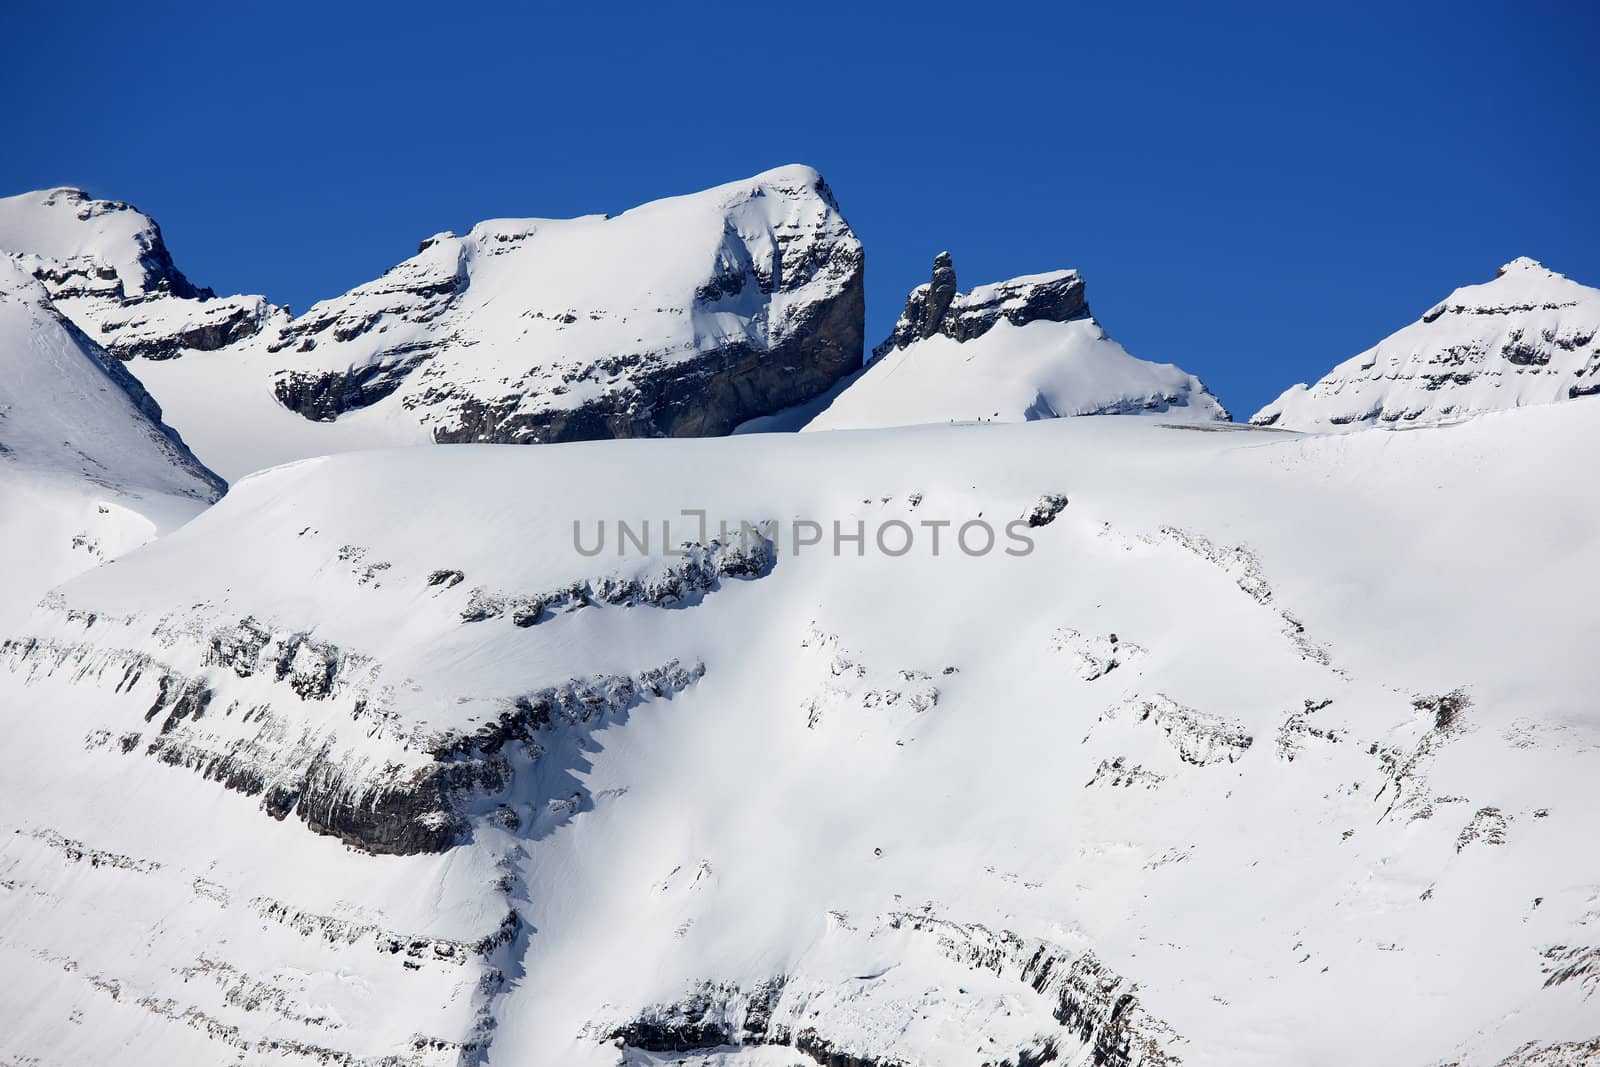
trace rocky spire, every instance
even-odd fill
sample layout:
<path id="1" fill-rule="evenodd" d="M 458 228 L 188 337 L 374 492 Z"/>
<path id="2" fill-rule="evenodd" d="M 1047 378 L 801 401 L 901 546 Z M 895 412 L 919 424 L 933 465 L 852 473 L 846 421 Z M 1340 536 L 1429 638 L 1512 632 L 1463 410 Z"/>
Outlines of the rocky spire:
<path id="1" fill-rule="evenodd" d="M 961 342 L 983 335 L 1002 319 L 1019 326 L 1038 320 L 1061 322 L 1089 316 L 1083 281 L 1075 271 L 1061 271 L 1020 277 L 975 288 L 965 293 L 959 293 L 951 253 L 942 251 L 935 259 L 930 281 L 911 290 L 902 314 L 888 339 L 874 349 L 874 359 L 891 350 L 942 334 Z"/>
<path id="2" fill-rule="evenodd" d="M 957 281 L 951 254 L 947 251 L 942 251 L 935 257 L 928 295 L 922 309 L 923 318 L 918 331 L 921 338 L 928 338 L 938 331 L 941 323 L 950 305 L 957 293 Z M 912 309 L 908 301 L 908 312 Z"/>

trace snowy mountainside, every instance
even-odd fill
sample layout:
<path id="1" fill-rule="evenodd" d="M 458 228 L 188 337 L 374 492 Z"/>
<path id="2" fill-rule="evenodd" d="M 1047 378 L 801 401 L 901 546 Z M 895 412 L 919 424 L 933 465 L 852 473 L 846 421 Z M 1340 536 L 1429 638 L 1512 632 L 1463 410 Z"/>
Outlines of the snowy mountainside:
<path id="1" fill-rule="evenodd" d="M 655 201 L 613 218 L 491 220 L 460 237 L 446 233 L 429 239 L 414 258 L 343 297 L 318 304 L 273 342 L 291 368 L 274 385 L 280 402 L 309 418 L 326 419 L 394 396 L 442 441 L 559 441 L 606 437 L 718 435 L 744 420 L 812 397 L 861 363 L 862 250 L 818 173 L 793 165 L 700 193 Z"/>
<path id="2" fill-rule="evenodd" d="M 694 194 L 658 200 L 613 217 L 488 220 L 463 235 L 440 233 L 423 242 L 416 255 L 376 278 L 295 318 L 257 298 L 210 298 L 176 273 L 153 222 L 127 207 L 59 189 L 0 201 L 0 248 L 15 253 L 51 284 L 63 311 L 127 359 L 200 455 L 231 479 L 275 464 L 337 451 L 434 441 L 527 443 L 614 437 L 712 435 L 816 397 L 862 364 L 863 252 L 824 180 L 810 167 L 792 165 Z"/>
<path id="3" fill-rule="evenodd" d="M 1594 607 L 1583 583 L 1600 544 L 1600 502 L 1536 456 L 1600 443 L 1595 421 L 1564 405 L 1404 435 L 1305 436 L 1243 427 L 1102 418 L 702 440 L 396 450 L 311 459 L 254 475 L 187 527 L 71 582 L 0 636 L 0 969 L 0 1058 L 26 1062 L 794 1065 L 1453 1063 L 1583 1063 L 1599 1050 L 1600 872 L 1590 826 L 1600 778 Z"/>
<path id="4" fill-rule="evenodd" d="M 913 290 L 889 338 L 875 349 L 873 362 L 828 407 L 805 424 L 805 430 L 863 428 L 957 421 L 1017 421 L 1091 414 L 1157 414 L 1172 420 L 1227 420 L 1231 417 L 1198 379 L 1174 366 L 1136 359 L 1107 335 L 1088 310 L 1083 279 L 1073 270 L 1025 276 L 959 293 L 951 255 L 942 252 L 935 260 L 931 280 Z"/>
<path id="5" fill-rule="evenodd" d="M 1524 256 L 1504 265 L 1490 282 L 1459 288 L 1416 321 L 1338 366 L 1313 385 L 1297 384 L 1252 417 L 1253 424 L 1300 430 L 1318 430 L 1361 425 L 1409 425 L 1600 394 L 1600 291 L 1573 281 Z"/>
<path id="6" fill-rule="evenodd" d="M 221 495 L 224 487 L 161 422 L 161 410 L 126 369 L 56 311 L 42 286 L 11 260 L 0 258 L 0 620 L 26 608 L 52 585 L 186 520 Z"/>
<path id="7" fill-rule="evenodd" d="M 119 359 L 166 360 L 197 351 L 212 351 L 243 341 L 273 321 L 287 320 L 287 313 L 257 296 L 216 297 L 212 290 L 195 286 L 176 266 L 155 220 L 126 203 L 93 199 L 80 189 L 65 187 L 0 198 L 0 252 L 9 253 L 47 287 L 59 310 Z"/>

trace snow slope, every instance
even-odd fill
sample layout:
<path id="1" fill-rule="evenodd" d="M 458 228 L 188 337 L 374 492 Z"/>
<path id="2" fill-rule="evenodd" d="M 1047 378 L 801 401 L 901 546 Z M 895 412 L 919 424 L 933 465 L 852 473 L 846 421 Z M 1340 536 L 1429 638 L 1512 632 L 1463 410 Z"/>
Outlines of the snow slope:
<path id="1" fill-rule="evenodd" d="M 1110 338 L 1088 311 L 1082 279 L 1073 270 L 1026 276 L 957 293 L 954 268 L 947 252 L 937 257 L 931 282 L 914 289 L 890 338 L 875 350 L 873 363 L 824 410 L 806 423 L 804 429 L 848 429 L 966 421 L 1019 421 L 1089 414 L 1157 414 L 1175 420 L 1227 420 L 1231 417 L 1198 379 L 1174 366 L 1138 360 Z"/>
<path id="2" fill-rule="evenodd" d="M 190 518 L 221 494 L 224 487 L 161 423 L 160 409 L 120 364 L 55 311 L 43 287 L 13 261 L 0 256 L 0 621 L 27 609 L 47 588 Z"/>
<path id="3" fill-rule="evenodd" d="M 862 249 L 818 172 L 795 164 L 691 195 L 655 201 L 611 218 L 489 220 L 460 236 L 443 232 L 423 242 L 416 255 L 345 295 L 318 303 L 297 319 L 256 297 L 212 298 L 175 272 L 153 221 L 122 204 L 90 200 L 77 190 L 53 190 L 0 201 L 0 249 L 16 252 L 52 287 L 62 311 L 127 359 L 200 455 L 231 479 L 271 465 L 335 451 L 436 441 L 534 442 L 608 437 L 712 435 L 815 397 L 861 365 L 864 304 Z"/>
<path id="4" fill-rule="evenodd" d="M 1501 267 L 1494 281 L 1460 288 L 1413 323 L 1338 366 L 1313 385 L 1297 384 L 1251 418 L 1253 424 L 1305 430 L 1362 425 L 1391 425 L 1435 422 L 1484 412 L 1578 398 L 1600 393 L 1600 291 L 1574 282 L 1528 258 L 1519 258 Z"/>
<path id="5" fill-rule="evenodd" d="M 189 526 L 67 584 L 0 644 L 0 972 L 0 1059 L 32 1063 L 793 1064 L 1411 1064 L 1584 1063 L 1599 1055 L 1600 868 L 1591 825 L 1600 785 L 1592 574 L 1600 562 L 1600 500 L 1542 457 L 1600 446 L 1600 426 L 1576 405 L 1519 411 L 1411 434 L 1306 436 L 1232 426 L 1108 418 L 697 440 L 410 449 L 310 459 L 250 477 Z M 617 554 L 619 518 L 651 545 Z"/>

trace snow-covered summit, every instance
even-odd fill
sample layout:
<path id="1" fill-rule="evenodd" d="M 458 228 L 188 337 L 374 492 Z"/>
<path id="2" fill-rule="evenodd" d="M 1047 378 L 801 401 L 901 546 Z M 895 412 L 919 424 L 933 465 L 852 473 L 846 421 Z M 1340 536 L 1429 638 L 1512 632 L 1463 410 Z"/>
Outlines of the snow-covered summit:
<path id="1" fill-rule="evenodd" d="M 1254 424 L 1308 430 L 1358 425 L 1409 425 L 1534 404 L 1544 404 L 1600 393 L 1600 290 L 1582 285 L 1524 256 L 1502 265 L 1493 281 L 1458 288 L 1415 322 L 1338 366 L 1313 385 L 1297 384 L 1251 418 Z"/>
<path id="2" fill-rule="evenodd" d="M 177 268 L 155 220 L 125 202 L 94 199 L 78 188 L 62 187 L 0 199 L 0 254 L 7 254 L 47 287 L 59 310 L 118 358 L 170 359 L 188 352 L 217 350 L 251 336 L 275 316 L 287 317 L 259 296 L 216 297 L 212 289 L 196 286 Z"/>
<path id="3" fill-rule="evenodd" d="M 874 361 L 832 404 L 804 427 L 810 431 L 956 421 L 1015 421 L 1088 414 L 1159 414 L 1170 419 L 1227 420 L 1231 416 L 1197 378 L 1174 366 L 1137 359 L 1110 338 L 1089 311 L 1083 278 L 1073 269 L 1027 275 L 959 292 L 951 255 L 944 251 L 935 260 L 930 281 L 913 289 L 890 336 L 874 350 Z"/>
<path id="4" fill-rule="evenodd" d="M 378 404 L 404 409 L 438 441 L 530 442 L 614 437 L 708 435 L 817 395 L 861 364 L 863 250 L 817 171 L 796 164 L 694 194 L 658 200 L 615 216 L 483 221 L 461 237 L 443 233 L 425 241 L 416 256 L 343 296 L 317 304 L 268 343 L 281 369 L 272 385 L 279 402 L 310 419 L 325 420 Z"/>
<path id="5" fill-rule="evenodd" d="M 77 276 L 77 288 L 93 292 L 107 292 L 119 286 L 124 297 L 162 291 L 189 298 L 212 294 L 195 286 L 176 268 L 156 221 L 125 202 L 92 199 L 85 191 L 72 187 L 59 187 L 0 199 L 0 250 L 28 253 L 63 266 Z M 61 278 L 53 292 L 68 291 L 67 278 Z"/>

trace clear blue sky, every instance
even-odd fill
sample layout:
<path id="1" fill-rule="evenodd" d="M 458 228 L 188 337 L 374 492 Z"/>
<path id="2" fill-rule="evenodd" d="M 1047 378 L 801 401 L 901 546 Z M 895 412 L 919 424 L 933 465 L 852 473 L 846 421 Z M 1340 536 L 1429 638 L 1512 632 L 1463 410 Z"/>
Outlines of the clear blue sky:
<path id="1" fill-rule="evenodd" d="M 1499 264 L 1524 253 L 1589 284 L 1600 284 L 1600 5 L 1585 2 L 1403 5 L 924 4 L 638 5 L 316 4 L 18 3 L 0 12 L 0 84 L 10 105 L 0 153 L 3 192 L 66 184 L 135 203 L 159 220 L 182 270 L 219 291 L 261 292 L 300 311 L 405 259 L 423 236 L 488 217 L 609 212 L 800 160 L 823 170 L 868 249 L 870 341 L 881 338 L 938 250 L 952 250 L 962 286 L 1068 265 L 1083 270 L 1095 314 L 1136 356 L 1179 364 L 1203 377 L 1239 417 L 1412 320 L 1455 286 L 1488 279 Z"/>

